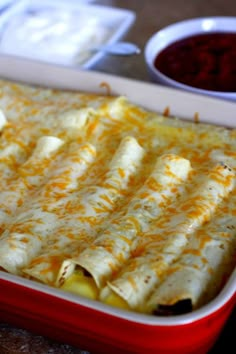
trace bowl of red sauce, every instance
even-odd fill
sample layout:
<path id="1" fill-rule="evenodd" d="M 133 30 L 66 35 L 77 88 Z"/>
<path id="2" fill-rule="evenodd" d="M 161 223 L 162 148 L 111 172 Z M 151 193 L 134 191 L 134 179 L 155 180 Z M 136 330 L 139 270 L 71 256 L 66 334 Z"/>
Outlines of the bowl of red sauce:
<path id="1" fill-rule="evenodd" d="M 186 20 L 172 24 L 156 32 L 148 41 L 144 49 L 146 63 L 150 74 L 153 81 L 162 84 L 176 88 L 230 100 L 236 100 L 236 17 L 223 16 L 221 17 L 211 17 L 195 18 Z"/>

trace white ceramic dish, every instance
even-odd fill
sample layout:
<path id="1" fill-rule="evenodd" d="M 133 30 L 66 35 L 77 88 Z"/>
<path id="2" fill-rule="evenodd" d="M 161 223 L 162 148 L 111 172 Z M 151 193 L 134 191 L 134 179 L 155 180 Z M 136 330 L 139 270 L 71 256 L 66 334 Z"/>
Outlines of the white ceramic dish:
<path id="1" fill-rule="evenodd" d="M 96 46 L 115 43 L 124 36 L 135 21 L 135 13 L 125 9 L 90 4 L 86 4 L 85 1 L 45 0 L 21 0 L 12 2 L 1 12 L 0 19 L 0 52 L 14 56 L 26 58 L 66 66 L 79 67 L 85 69 L 89 69 L 104 57 L 104 53 L 90 50 Z"/>
<path id="2" fill-rule="evenodd" d="M 236 100 L 236 92 L 223 92 L 206 90 L 192 87 L 176 81 L 168 77 L 154 67 L 154 61 L 157 55 L 165 48 L 176 41 L 198 34 L 204 34 L 216 32 L 236 32 L 236 17 L 231 17 L 223 16 L 221 17 L 211 17 L 195 18 L 186 20 L 172 24 L 156 32 L 148 41 L 145 47 L 144 55 L 148 70 L 153 81 L 175 88 L 190 91 L 196 93 L 203 94 L 229 100 Z"/>
<path id="3" fill-rule="evenodd" d="M 106 93 L 101 83 L 105 82 L 110 84 L 111 94 L 127 96 L 132 101 L 154 111 L 163 112 L 168 108 L 170 115 L 189 119 L 193 119 L 197 112 L 200 121 L 222 125 L 228 127 L 236 127 L 236 103 L 232 102 L 218 100 L 213 97 L 204 97 L 188 92 L 179 91 L 173 88 L 165 87 L 151 83 L 141 82 L 135 80 L 122 78 L 104 73 L 76 70 L 59 66 L 51 65 L 44 63 L 6 55 L 0 55 L 0 77 L 44 86 L 55 87 L 62 89 L 82 90 L 92 92 Z"/>
<path id="4" fill-rule="evenodd" d="M 104 347 L 106 352 L 114 353 L 146 353 L 153 354 L 157 353 L 170 354 L 204 354 L 212 347 L 236 303 L 236 269 L 218 296 L 212 301 L 198 310 L 188 314 L 166 317 L 157 317 L 140 314 L 109 307 L 104 304 L 77 296 L 33 281 L 9 274 L 0 271 L 0 307 L 1 319 L 58 340 L 76 345 L 97 353 L 104 353 Z M 58 88 L 104 93 L 104 87 L 100 84 L 105 82 L 110 86 L 112 94 L 126 96 L 132 101 L 147 108 L 161 112 L 168 106 L 172 114 L 192 120 L 195 112 L 199 113 L 201 121 L 228 126 L 236 127 L 236 103 L 224 101 L 167 88 L 157 85 L 116 77 L 101 73 L 75 70 L 58 66 L 53 66 L 12 57 L 0 56 L 0 77 L 32 84 Z"/>

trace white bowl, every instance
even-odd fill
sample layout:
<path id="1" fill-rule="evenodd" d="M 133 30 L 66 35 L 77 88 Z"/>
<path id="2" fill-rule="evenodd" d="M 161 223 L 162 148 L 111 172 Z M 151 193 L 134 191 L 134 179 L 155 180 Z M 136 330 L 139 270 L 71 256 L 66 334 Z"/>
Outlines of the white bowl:
<path id="1" fill-rule="evenodd" d="M 151 77 L 153 81 L 162 84 L 176 88 L 185 90 L 201 94 L 205 94 L 224 99 L 236 101 L 236 92 L 232 92 L 212 91 L 193 87 L 176 81 L 165 75 L 154 66 L 154 61 L 157 55 L 164 49 L 173 43 L 184 38 L 199 34 L 204 34 L 216 32 L 236 32 L 236 17 L 223 16 L 221 17 L 209 17 L 197 18 L 186 20 L 172 24 L 156 32 L 148 41 L 145 47 L 144 53 L 147 66 Z"/>

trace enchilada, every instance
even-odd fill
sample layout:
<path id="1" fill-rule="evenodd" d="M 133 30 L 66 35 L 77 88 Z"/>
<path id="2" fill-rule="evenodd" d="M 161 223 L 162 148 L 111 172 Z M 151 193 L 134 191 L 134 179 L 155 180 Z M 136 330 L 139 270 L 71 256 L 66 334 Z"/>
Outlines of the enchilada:
<path id="1" fill-rule="evenodd" d="M 235 264 L 235 227 L 232 220 L 235 215 L 235 142 L 236 132 L 225 128 L 184 121 L 148 111 L 129 102 L 123 97 L 110 97 L 42 89 L 1 81 L 0 105 L 4 115 L 1 137 L 3 174 L 0 200 L 3 206 L 0 241 L 0 264 L 2 269 L 72 292 L 131 310 L 157 314 L 166 314 L 187 298 L 188 311 L 215 296 L 219 290 L 222 279 L 230 274 Z M 166 297 L 167 290 L 170 286 L 174 288 L 175 300 Z M 188 283 L 189 276 L 197 281 Z M 209 279 L 210 268 L 214 268 Z M 222 276 L 217 276 L 222 268 Z M 206 297 L 206 287 L 210 289 Z"/>

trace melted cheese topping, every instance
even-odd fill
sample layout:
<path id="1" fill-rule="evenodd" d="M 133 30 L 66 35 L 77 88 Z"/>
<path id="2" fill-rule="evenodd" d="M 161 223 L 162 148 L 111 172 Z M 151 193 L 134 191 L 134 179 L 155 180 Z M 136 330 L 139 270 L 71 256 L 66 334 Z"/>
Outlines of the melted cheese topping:
<path id="1" fill-rule="evenodd" d="M 236 193 L 235 173 L 236 167 L 236 131 L 200 123 L 188 122 L 162 116 L 134 105 L 122 97 L 101 96 L 76 92 L 67 92 L 32 87 L 0 80 L 0 149 L 0 174 L 1 178 L 0 209 L 0 267 L 6 271 L 33 279 L 93 299 L 99 299 L 110 305 L 153 314 L 162 306 L 173 306 L 180 301 L 190 299 L 193 308 L 198 307 L 216 295 L 235 265 L 236 243 L 235 237 Z"/>

